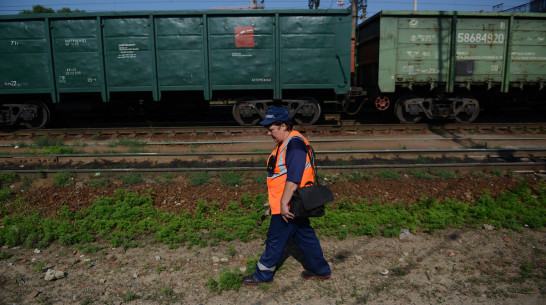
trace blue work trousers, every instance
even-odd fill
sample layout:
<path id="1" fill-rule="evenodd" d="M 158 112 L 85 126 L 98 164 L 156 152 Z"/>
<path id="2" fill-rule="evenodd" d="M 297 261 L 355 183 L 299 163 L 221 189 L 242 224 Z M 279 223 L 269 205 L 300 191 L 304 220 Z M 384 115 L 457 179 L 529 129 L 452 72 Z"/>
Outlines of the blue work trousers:
<path id="1" fill-rule="evenodd" d="M 267 235 L 266 248 L 256 266 L 255 277 L 263 282 L 271 282 L 273 278 L 276 266 L 282 257 L 285 247 L 292 237 L 295 242 L 304 255 L 307 266 L 307 269 L 321 276 L 327 276 L 331 274 L 330 266 L 325 259 L 318 239 L 315 234 L 314 229 L 310 226 L 310 222 L 308 218 L 299 218 L 285 222 L 280 214 L 276 215 L 272 215 L 269 229 Z"/>

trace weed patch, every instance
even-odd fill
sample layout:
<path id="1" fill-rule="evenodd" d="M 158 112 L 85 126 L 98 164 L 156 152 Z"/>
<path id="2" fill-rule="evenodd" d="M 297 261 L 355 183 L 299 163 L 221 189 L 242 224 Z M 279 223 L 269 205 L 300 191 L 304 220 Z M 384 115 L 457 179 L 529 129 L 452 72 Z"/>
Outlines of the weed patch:
<path id="1" fill-rule="evenodd" d="M 108 187 L 110 184 L 110 180 L 107 178 L 101 178 L 99 179 L 94 179 L 86 180 L 84 183 L 93 187 Z"/>
<path id="2" fill-rule="evenodd" d="M 19 180 L 19 178 L 17 174 L 12 172 L 3 172 L 1 173 L 0 174 L 0 186 L 6 184 L 11 184 Z"/>
<path id="3" fill-rule="evenodd" d="M 67 185 L 69 184 L 73 184 L 75 181 L 72 174 L 65 172 L 60 172 L 55 174 L 53 184 L 57 186 Z"/>
<path id="4" fill-rule="evenodd" d="M 45 218 L 25 208 L 22 201 L 16 205 L 8 199 L 9 206 L 2 202 L 2 222 L 0 226 L 0 245 L 44 248 L 55 240 L 64 245 L 76 244 L 82 252 L 93 253 L 103 248 L 102 243 L 107 243 L 114 247 L 137 247 L 139 236 L 153 236 L 155 240 L 167 244 L 172 249 L 184 244 L 188 248 L 196 246 L 204 247 L 234 240 L 247 241 L 265 236 L 268 226 L 266 218 L 264 226 L 257 226 L 263 202 L 267 200 L 266 194 L 243 194 L 238 201 L 233 201 L 225 205 L 215 201 L 209 202 L 202 200 L 197 202 L 194 211 L 184 211 L 178 214 L 164 212 L 154 207 L 151 193 L 140 195 L 119 189 L 113 197 L 104 197 L 97 199 L 85 210 L 74 212 L 64 205 L 55 217 Z M 336 204 L 327 205 L 325 217 L 310 219 L 317 233 L 342 239 L 352 236 L 374 236 L 397 237 L 402 229 L 415 230 L 419 229 L 431 233 L 439 229 L 469 225 L 479 227 L 487 223 L 499 228 L 521 230 L 525 227 L 536 229 L 546 226 L 546 183 L 542 183 L 533 189 L 523 181 L 515 190 L 501 192 L 495 199 L 486 192 L 472 204 L 447 198 L 442 202 L 433 198 L 423 197 L 416 203 L 403 203 L 383 204 L 379 200 L 371 201 L 359 198 L 340 198 Z M 257 259 L 247 259 L 247 270 L 251 274 Z M 227 253 L 232 256 L 237 254 L 234 248 L 228 248 Z M 163 268 L 158 267 L 157 271 L 162 272 Z"/>
<path id="5" fill-rule="evenodd" d="M 232 271 L 224 267 L 220 273 L 217 280 L 211 277 L 209 279 L 206 284 L 213 292 L 222 293 L 222 291 L 233 290 L 238 291 L 242 284 L 242 278 L 240 273 L 237 269 Z"/>
<path id="6" fill-rule="evenodd" d="M 0 251 L 0 260 L 10 259 L 9 258 L 11 257 L 10 253 L 6 251 L 2 251 L 1 253 Z"/>
<path id="7" fill-rule="evenodd" d="M 172 180 L 175 176 L 173 175 L 167 174 L 160 177 L 154 178 L 154 182 L 161 185 L 172 184 L 173 182 L 173 180 Z"/>
<path id="8" fill-rule="evenodd" d="M 123 301 L 128 302 L 138 299 L 140 297 L 137 294 L 129 290 L 127 290 L 122 296 Z"/>
<path id="9" fill-rule="evenodd" d="M 31 209 L 27 205 L 23 197 L 17 196 L 14 199 L 4 194 L 5 197 L 2 199 L 0 199 L 0 217 L 3 217 L 7 215 L 14 214 L 23 214 L 28 213 Z M 11 195 L 11 190 L 10 193 Z"/>
<path id="10" fill-rule="evenodd" d="M 38 147 L 39 148 L 41 148 L 53 146 L 62 146 L 64 145 L 63 141 L 59 139 L 55 139 L 51 138 L 48 136 L 44 137 L 39 137 L 34 140 L 34 145 Z"/>
<path id="11" fill-rule="evenodd" d="M 241 173 L 239 172 L 233 171 L 229 170 L 231 171 L 222 172 L 220 175 L 219 174 L 221 183 L 228 186 L 235 186 L 241 184 L 242 184 L 243 181 L 241 177 Z"/>
<path id="12" fill-rule="evenodd" d="M 116 147 L 120 146 L 137 148 L 145 145 L 145 143 L 134 140 L 123 138 L 116 141 L 112 142 L 108 144 L 108 147 Z"/>
<path id="13" fill-rule="evenodd" d="M 140 173 L 130 173 L 121 178 L 123 184 L 127 185 L 131 185 L 141 183 L 145 180 L 144 179 Z"/>
<path id="14" fill-rule="evenodd" d="M 347 175 L 347 179 L 350 183 L 351 182 L 368 181 L 372 179 L 372 175 L 366 172 L 361 172 L 355 171 Z"/>
<path id="15" fill-rule="evenodd" d="M 386 179 L 384 180 L 393 179 L 401 179 L 402 177 L 401 175 L 396 172 L 392 170 L 381 170 L 377 172 L 377 177 L 379 177 L 381 179 Z"/>
<path id="16" fill-rule="evenodd" d="M 6 187 L 7 188 L 4 188 L 0 189 L 0 202 L 6 201 L 10 198 L 12 193 L 10 189 Z"/>
<path id="17" fill-rule="evenodd" d="M 425 171 L 421 170 L 417 170 L 413 169 L 415 170 L 410 170 L 409 172 L 413 177 L 421 179 L 426 179 L 431 180 L 429 179 L 434 179 L 434 176 L 430 174 Z"/>
<path id="18" fill-rule="evenodd" d="M 201 186 L 209 182 L 210 178 L 208 173 L 206 172 L 197 172 L 199 173 L 194 173 L 190 175 L 190 184 L 196 186 Z"/>
<path id="19" fill-rule="evenodd" d="M 458 177 L 458 175 L 456 173 L 449 171 L 441 169 L 437 169 L 439 170 L 435 170 L 431 171 L 431 174 L 439 178 L 453 179 L 457 179 Z"/>
<path id="20" fill-rule="evenodd" d="M 84 152 L 81 150 L 77 150 L 71 147 L 61 146 L 57 145 L 55 146 L 49 146 L 42 148 L 44 149 L 39 152 L 39 154 L 78 154 Z"/>
<path id="21" fill-rule="evenodd" d="M 533 266 L 531 263 L 525 262 L 525 264 L 524 262 L 520 268 L 520 273 L 523 278 L 530 278 L 532 277 L 532 273 L 531 272 L 533 268 Z"/>

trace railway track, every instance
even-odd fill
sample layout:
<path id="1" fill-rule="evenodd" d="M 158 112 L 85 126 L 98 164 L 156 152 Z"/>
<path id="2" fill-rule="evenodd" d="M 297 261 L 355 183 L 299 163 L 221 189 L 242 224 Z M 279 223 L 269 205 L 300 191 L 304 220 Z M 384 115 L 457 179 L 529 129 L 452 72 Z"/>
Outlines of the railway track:
<path id="1" fill-rule="evenodd" d="M 262 171 L 269 151 L 263 150 L 273 145 L 262 127 L 235 127 L 224 127 L 131 128 L 26 130 L 0 133 L 0 171 L 16 172 L 22 175 L 50 175 L 60 172 L 70 172 L 80 174 L 142 172 L 151 174 L 156 173 L 194 171 L 224 171 L 229 170 Z M 522 124 L 455 124 L 435 125 L 421 124 L 399 125 L 305 126 L 302 131 L 311 138 L 316 151 L 318 168 L 328 171 L 342 171 L 392 169 L 403 170 L 419 168 L 425 169 L 446 168 L 459 171 L 504 169 L 511 170 L 542 171 L 546 169 L 546 123 Z M 60 138 L 63 147 L 79 146 L 89 152 L 73 154 L 40 154 L 30 148 L 24 153 L 12 146 L 14 141 L 27 141 L 41 137 Z M 108 147 L 114 141 L 126 138 L 133 139 L 141 146 L 151 147 L 158 152 L 122 153 L 102 153 L 95 147 Z"/>
<path id="2" fill-rule="evenodd" d="M 204 171 L 263 171 L 268 152 L 196 152 L 190 153 L 81 154 L 37 155 L 0 155 L 0 161 L 5 172 L 14 172 L 20 175 L 50 175 L 60 172 L 69 172 L 82 175 L 100 173 L 116 173 L 139 172 L 150 174 L 159 174 L 169 172 Z M 316 151 L 317 163 L 320 170 L 333 171 L 348 171 L 394 169 L 398 170 L 447 168 L 460 171 L 485 170 L 499 169 L 517 171 L 546 171 L 546 148 L 522 148 L 520 149 L 438 149 L 416 150 L 384 150 Z"/>
<path id="3" fill-rule="evenodd" d="M 264 127 L 224 126 L 201 126 L 197 127 L 142 127 L 120 128 L 81 128 L 26 130 L 0 131 L 0 140 L 29 139 L 44 137 L 67 139 L 104 139 L 152 137 L 181 138 L 232 136 L 251 136 L 264 134 Z M 397 133 L 407 134 L 426 133 L 442 134 L 447 133 L 503 133 L 507 134 L 522 133 L 546 133 L 546 123 L 481 123 L 477 124 L 374 124 L 356 125 L 352 124 L 299 126 L 297 130 L 308 135 L 332 136 L 341 135 L 351 135 Z"/>

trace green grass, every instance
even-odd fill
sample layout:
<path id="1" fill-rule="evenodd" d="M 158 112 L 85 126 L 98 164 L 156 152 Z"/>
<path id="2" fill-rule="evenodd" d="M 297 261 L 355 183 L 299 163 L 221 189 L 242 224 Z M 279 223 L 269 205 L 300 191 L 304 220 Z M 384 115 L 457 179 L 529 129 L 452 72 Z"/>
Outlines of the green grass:
<path id="1" fill-rule="evenodd" d="M 246 260 L 246 272 L 248 275 L 253 274 L 254 274 L 256 270 L 255 269 L 256 265 L 260 258 L 260 256 L 257 256 Z"/>
<path id="2" fill-rule="evenodd" d="M 166 270 L 166 267 L 161 264 L 157 264 L 159 265 L 156 268 L 156 270 L 157 274 L 161 274 L 162 272 Z"/>
<path id="3" fill-rule="evenodd" d="M 168 302 L 175 302 L 177 299 L 177 297 L 174 291 L 169 287 L 165 287 L 161 290 L 161 294 L 167 301 Z"/>
<path id="4" fill-rule="evenodd" d="M 378 178 L 385 180 L 396 179 L 401 179 L 402 177 L 400 174 L 392 170 L 379 170 L 376 174 Z"/>
<path id="5" fill-rule="evenodd" d="M 46 154 L 76 154 L 84 152 L 80 150 L 75 150 L 74 148 L 65 146 L 64 142 L 60 139 L 53 139 L 47 136 L 45 137 L 40 137 L 35 140 L 34 144 L 37 148 L 41 148 L 42 150 L 38 152 L 28 151 L 29 153 Z"/>
<path id="6" fill-rule="evenodd" d="M 532 271 L 534 267 L 531 263 L 527 262 L 524 262 L 520 268 L 520 275 L 524 278 L 530 278 L 533 276 Z"/>
<path id="7" fill-rule="evenodd" d="M 41 272 L 45 265 L 45 263 L 44 262 L 40 262 L 36 264 L 35 269 L 36 272 Z"/>
<path id="8" fill-rule="evenodd" d="M 135 300 L 141 297 L 138 296 L 138 295 L 130 290 L 127 290 L 122 296 L 123 301 L 128 302 Z"/>
<path id="9" fill-rule="evenodd" d="M 39 150 L 38 154 L 79 154 L 84 152 L 81 150 L 77 150 L 71 147 L 61 146 L 56 145 L 58 146 L 50 146 L 44 147 L 40 152 Z"/>
<path id="10" fill-rule="evenodd" d="M 413 176 L 413 177 L 421 179 L 426 179 L 431 180 L 429 179 L 434 179 L 434 176 L 425 171 L 421 170 L 420 170 L 413 169 L 408 172 Z"/>
<path id="11" fill-rule="evenodd" d="M 233 290 L 238 291 L 242 284 L 242 280 L 241 273 L 237 270 L 232 271 L 224 267 L 220 273 L 217 280 L 211 277 L 207 280 L 206 284 L 210 289 L 211 291 L 216 292 L 220 294 L 222 291 Z"/>
<path id="12" fill-rule="evenodd" d="M 243 181 L 240 172 L 230 170 L 220 173 L 220 175 L 219 175 L 221 183 L 227 186 L 234 186 L 242 184 Z"/>
<path id="13" fill-rule="evenodd" d="M 78 150 L 71 147 L 59 145 L 52 145 L 54 146 L 39 147 L 39 149 L 38 150 L 34 149 L 28 149 L 24 151 L 20 151 L 16 154 L 21 155 L 38 155 L 51 154 L 55 155 L 62 154 L 81 154 L 85 152 L 82 150 Z M 8 154 L 3 152 L 2 152 L 1 154 Z"/>
<path id="14" fill-rule="evenodd" d="M 60 139 L 53 139 L 48 136 L 44 137 L 39 137 L 35 139 L 33 144 L 39 148 L 43 148 L 53 146 L 63 146 L 64 144 L 62 140 Z"/>
<path id="15" fill-rule="evenodd" d="M 10 189 L 6 187 L 7 188 L 4 188 L 0 189 L 0 202 L 5 201 L 6 201 L 10 198 L 12 193 Z"/>
<path id="16" fill-rule="evenodd" d="M 366 172 L 363 172 L 355 171 L 347 175 L 347 181 L 352 182 L 367 181 L 371 180 L 373 176 L 370 174 Z"/>
<path id="17" fill-rule="evenodd" d="M 109 147 L 119 147 L 117 146 L 131 147 L 135 148 L 136 147 L 141 147 L 145 145 L 145 143 L 134 140 L 123 138 L 116 141 L 112 142 L 107 145 Z"/>
<path id="18" fill-rule="evenodd" d="M 108 187 L 110 184 L 110 179 L 108 178 L 95 178 L 87 180 L 84 183 L 93 187 Z"/>
<path id="19" fill-rule="evenodd" d="M 433 170 L 432 169 L 431 174 L 439 178 L 452 179 L 457 179 L 458 177 L 459 176 L 455 173 L 447 170 L 439 169 L 437 170 Z"/>
<path id="20" fill-rule="evenodd" d="M 105 248 L 106 248 L 106 246 L 89 243 L 90 244 L 80 244 L 76 246 L 80 251 L 87 254 L 91 253 L 95 253 Z"/>
<path id="21" fill-rule="evenodd" d="M 262 185 L 266 185 L 267 183 L 267 176 L 265 175 L 257 175 L 253 177 L 253 183 L 255 184 Z"/>
<path id="22" fill-rule="evenodd" d="M 258 238 L 264 238 L 267 231 L 269 218 L 263 226 L 257 226 L 263 201 L 267 200 L 266 194 L 244 194 L 238 200 L 223 204 L 201 200 L 195 203 L 195 209 L 174 214 L 158 210 L 154 207 L 151 192 L 141 195 L 118 189 L 113 197 L 104 197 L 97 199 L 86 210 L 72 211 L 65 205 L 54 217 L 43 217 L 21 203 L 19 210 L 6 208 L 6 201 L 1 202 L 3 217 L 0 226 L 0 245 L 44 248 L 56 240 L 62 245 L 77 245 L 84 252 L 97 251 L 106 243 L 113 247 L 137 247 L 141 236 L 152 236 L 156 241 L 169 245 L 183 245 L 189 248 L 194 246 L 203 247 L 236 240 L 247 241 Z M 334 204 L 328 205 L 324 217 L 311 219 L 312 223 L 318 234 L 342 239 L 361 235 L 396 237 L 403 228 L 413 231 L 418 229 L 432 234 L 435 230 L 453 227 L 470 226 L 479 227 L 486 223 L 501 229 L 521 231 L 526 227 L 537 229 L 546 226 L 546 181 L 533 188 L 522 181 L 515 189 L 504 191 L 494 198 L 486 191 L 473 204 L 452 199 L 439 200 L 425 197 L 415 203 L 383 203 L 379 200 L 370 201 L 360 198 L 339 198 Z M 255 263 L 247 261 L 249 272 Z M 228 254 L 234 254 L 236 249 L 228 248 Z"/>
<path id="23" fill-rule="evenodd" d="M 3 172 L 1 173 L 0 174 L 0 186 L 6 184 L 11 184 L 19 180 L 19 178 L 17 174 L 12 172 Z"/>
<path id="24" fill-rule="evenodd" d="M 11 256 L 9 252 L 5 251 L 1 251 L 0 254 L 0 260 L 4 260 L 10 258 Z"/>
<path id="25" fill-rule="evenodd" d="M 110 143 L 109 142 L 107 146 L 112 148 L 119 147 L 127 147 L 127 152 L 130 153 L 147 153 L 148 151 L 142 148 L 147 144 L 144 142 L 140 142 L 140 141 L 123 138 L 122 138 L 118 140 Z"/>
<path id="26" fill-rule="evenodd" d="M 428 163 L 428 159 L 424 157 L 421 155 L 420 155 L 415 159 L 414 163 L 417 164 L 424 164 Z"/>
<path id="27" fill-rule="evenodd" d="M 206 172 L 199 172 L 195 173 L 192 173 L 189 177 L 189 181 L 191 185 L 198 186 L 202 186 L 207 183 L 209 182 L 210 178 L 208 173 Z"/>
<path id="28" fill-rule="evenodd" d="M 498 177 L 502 177 L 504 174 L 503 170 L 499 169 L 493 169 L 491 173 L 493 175 Z"/>
<path id="29" fill-rule="evenodd" d="M 154 182 L 161 185 L 171 184 L 175 182 L 173 180 L 176 176 L 175 174 L 167 173 L 169 174 L 165 174 L 159 177 L 154 178 Z"/>
<path id="30" fill-rule="evenodd" d="M 0 218 L 8 215 L 17 214 L 23 214 L 27 213 L 30 209 L 28 208 L 28 204 L 23 197 L 19 196 L 14 197 L 8 197 L 0 198 Z M 10 193 L 11 195 L 11 190 Z"/>
<path id="31" fill-rule="evenodd" d="M 126 185 L 131 185 L 135 184 L 142 183 L 144 180 L 143 176 L 139 173 L 129 173 L 122 177 L 121 181 Z"/>
<path id="32" fill-rule="evenodd" d="M 60 172 L 55 174 L 53 182 L 54 185 L 59 186 L 71 184 L 73 184 L 75 181 L 73 176 L 75 175 L 65 172 Z"/>
<path id="33" fill-rule="evenodd" d="M 248 194 L 242 196 L 239 202 L 230 203 L 230 208 L 222 211 L 218 202 L 198 202 L 194 213 L 184 212 L 180 214 L 171 214 L 155 209 L 151 195 L 147 194 L 142 196 L 122 190 L 118 190 L 115 197 L 106 197 L 95 200 L 93 204 L 85 210 L 74 212 L 64 205 L 56 216 L 48 218 L 42 217 L 35 212 L 29 214 L 17 213 L 4 217 L 0 229 L 0 245 L 24 245 L 30 247 L 45 247 L 55 240 L 64 245 L 80 244 L 84 245 L 99 240 L 109 243 L 112 247 L 122 247 L 126 248 L 138 246 L 137 237 L 142 235 L 153 234 L 158 241 L 168 244 L 186 244 L 189 248 L 196 245 L 206 246 L 215 240 L 228 241 L 236 239 L 246 241 L 263 235 L 268 226 L 257 227 L 256 223 L 261 215 L 257 212 L 266 198 L 263 193 L 253 197 Z"/>

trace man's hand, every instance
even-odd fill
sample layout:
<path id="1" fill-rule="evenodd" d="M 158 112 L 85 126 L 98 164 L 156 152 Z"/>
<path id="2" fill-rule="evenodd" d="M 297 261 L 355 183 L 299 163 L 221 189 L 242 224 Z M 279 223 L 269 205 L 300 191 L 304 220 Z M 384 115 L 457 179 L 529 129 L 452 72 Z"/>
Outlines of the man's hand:
<path id="1" fill-rule="evenodd" d="M 284 205 L 281 203 L 281 214 L 285 222 L 288 222 L 288 219 L 292 219 L 294 218 L 294 214 L 290 213 L 289 209 L 288 204 Z"/>

